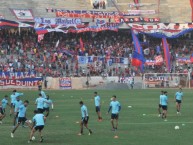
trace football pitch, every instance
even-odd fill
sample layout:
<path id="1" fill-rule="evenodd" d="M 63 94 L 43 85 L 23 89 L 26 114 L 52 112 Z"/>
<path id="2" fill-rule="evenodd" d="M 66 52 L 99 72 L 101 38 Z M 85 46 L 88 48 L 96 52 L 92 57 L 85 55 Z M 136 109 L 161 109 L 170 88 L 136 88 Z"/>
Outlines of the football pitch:
<path id="1" fill-rule="evenodd" d="M 182 105 L 181 115 L 176 114 L 174 95 L 177 89 L 167 89 L 169 101 L 168 110 L 168 121 L 166 122 L 159 117 L 157 109 L 158 107 L 160 91 L 159 89 L 148 90 L 113 90 L 109 91 L 99 90 L 96 92 L 101 96 L 102 108 L 101 110 L 103 119 L 103 122 L 98 122 L 95 110 L 93 92 L 96 90 L 65 90 L 63 91 L 45 90 L 46 94 L 49 94 L 54 103 L 54 110 L 50 111 L 50 115 L 47 119 L 46 126 L 43 131 L 44 142 L 40 144 L 56 145 L 192 145 L 193 131 L 193 90 L 183 90 L 184 94 L 184 99 Z M 0 127 L 0 145 L 23 145 L 28 144 L 27 142 L 29 138 L 30 129 L 19 127 L 15 133 L 15 137 L 12 139 L 10 135 L 12 128 L 12 122 L 13 118 L 9 116 L 9 107 L 7 107 L 6 112 L 7 115 Z M 111 97 L 114 93 L 117 97 L 117 100 L 121 103 L 122 109 L 119 116 L 119 125 L 117 131 L 111 131 L 110 114 L 106 115 L 109 105 Z M 89 118 L 89 126 L 92 130 L 93 134 L 89 136 L 87 131 L 84 127 L 84 135 L 78 136 L 80 129 L 78 122 L 81 118 L 79 102 L 81 99 L 88 108 Z M 27 118 L 32 120 L 33 111 L 36 107 L 34 103 L 38 95 L 38 91 L 31 91 L 21 91 L 25 94 L 21 98 L 24 102 L 27 98 L 30 102 L 27 112 Z M 0 95 L 1 101 L 5 94 L 10 95 L 12 91 L 1 91 Z M 38 133 L 36 133 L 36 140 L 29 144 L 39 144 Z M 173 129 L 177 124 L 181 128 L 178 130 Z M 114 136 L 118 136 L 118 138 L 114 138 Z"/>

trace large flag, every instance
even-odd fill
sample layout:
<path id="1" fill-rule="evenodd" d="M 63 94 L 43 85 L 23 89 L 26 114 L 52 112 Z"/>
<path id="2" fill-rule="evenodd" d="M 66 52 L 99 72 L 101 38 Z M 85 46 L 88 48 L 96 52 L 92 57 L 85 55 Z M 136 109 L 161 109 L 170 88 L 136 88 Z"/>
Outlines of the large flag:
<path id="1" fill-rule="evenodd" d="M 138 66 L 136 67 L 141 66 L 145 63 L 145 60 L 143 56 L 144 55 L 139 54 L 138 52 L 134 51 L 132 57 L 132 65 L 134 66 Z"/>
<path id="2" fill-rule="evenodd" d="M 171 68 L 170 58 L 170 54 L 168 44 L 166 38 L 162 38 L 162 44 L 164 51 L 164 55 L 166 62 L 166 66 L 168 70 L 169 73 Z"/>
<path id="3" fill-rule="evenodd" d="M 143 53 L 142 48 L 139 41 L 137 37 L 134 33 L 132 29 L 132 36 L 135 49 L 134 53 L 137 52 L 140 56 L 139 62 L 141 62 L 141 63 L 140 67 L 142 72 L 143 72 L 143 65 L 145 62 L 145 61 Z M 138 56 L 137 58 L 139 58 Z M 133 55 L 134 57 L 134 54 Z"/>

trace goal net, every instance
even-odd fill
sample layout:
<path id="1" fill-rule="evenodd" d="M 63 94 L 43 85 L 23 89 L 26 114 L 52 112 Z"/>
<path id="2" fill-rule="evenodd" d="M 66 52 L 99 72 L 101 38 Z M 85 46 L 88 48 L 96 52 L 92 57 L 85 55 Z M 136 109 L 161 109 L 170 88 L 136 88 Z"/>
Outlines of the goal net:
<path id="1" fill-rule="evenodd" d="M 143 77 L 143 86 L 144 90 L 146 88 L 176 88 L 180 87 L 185 88 L 190 88 L 190 75 L 187 73 L 145 73 Z"/>

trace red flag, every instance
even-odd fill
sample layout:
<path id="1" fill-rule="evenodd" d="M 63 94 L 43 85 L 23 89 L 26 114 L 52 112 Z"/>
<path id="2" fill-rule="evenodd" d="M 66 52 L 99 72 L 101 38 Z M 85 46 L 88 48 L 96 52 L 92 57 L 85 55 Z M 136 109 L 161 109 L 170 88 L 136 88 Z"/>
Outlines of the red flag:
<path id="1" fill-rule="evenodd" d="M 38 42 L 39 42 L 44 39 L 44 34 L 39 34 L 38 37 Z"/>
<path id="2" fill-rule="evenodd" d="M 84 51 L 84 44 L 82 40 L 82 38 L 80 38 L 80 48 L 83 53 Z"/>

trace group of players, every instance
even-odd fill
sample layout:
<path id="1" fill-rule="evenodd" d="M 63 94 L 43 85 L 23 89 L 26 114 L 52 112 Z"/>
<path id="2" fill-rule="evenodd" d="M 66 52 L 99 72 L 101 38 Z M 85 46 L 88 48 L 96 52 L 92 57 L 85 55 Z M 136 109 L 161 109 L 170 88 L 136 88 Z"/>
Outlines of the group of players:
<path id="1" fill-rule="evenodd" d="M 116 95 L 112 96 L 112 101 L 110 102 L 109 109 L 107 113 L 108 114 L 112 109 L 111 114 L 111 119 L 112 131 L 113 131 L 117 130 L 118 124 L 119 113 L 121 109 L 121 107 L 120 103 L 116 100 Z M 165 120 L 163 121 L 167 121 L 167 117 L 168 101 L 167 91 L 161 91 L 161 95 L 160 96 L 158 109 L 159 115 L 159 117 L 161 117 Z M 88 127 L 88 121 L 89 119 L 88 112 L 87 108 L 82 101 L 80 101 L 81 111 L 82 117 L 80 125 L 81 126 L 80 133 L 77 135 L 82 135 L 83 133 L 83 126 L 84 126 L 89 130 L 89 136 L 92 132 Z M 174 97 L 175 103 L 176 101 L 176 106 L 177 114 L 181 115 L 180 109 L 181 111 L 181 106 L 183 95 L 182 89 L 180 88 L 179 87 L 179 91 L 176 92 Z M 102 121 L 101 113 L 100 111 L 101 103 L 100 96 L 96 93 L 98 92 L 94 92 L 94 99 L 96 110 L 97 115 L 98 117 L 98 121 Z M 116 123 L 113 122 L 116 121 Z"/>
<path id="2" fill-rule="evenodd" d="M 120 105 L 119 101 L 116 100 L 116 96 L 114 94 L 111 99 L 111 100 L 107 114 L 111 111 L 111 119 L 112 131 L 116 131 L 118 127 L 118 123 L 119 113 L 121 109 L 121 105 Z M 83 133 L 83 126 L 85 126 L 87 130 L 88 128 L 89 134 L 89 135 L 92 134 L 91 128 L 90 130 L 88 127 L 88 121 L 89 119 L 88 110 L 86 106 L 83 102 L 84 101 L 80 101 L 79 103 L 81 107 L 81 116 L 82 116 L 80 124 L 80 133 L 77 135 L 82 135 Z M 100 96 L 96 93 L 98 92 L 94 92 L 94 100 L 96 111 L 98 117 L 98 121 L 100 122 L 102 121 L 101 110 L 101 101 Z M 117 123 L 114 123 L 115 122 Z"/>
<path id="3" fill-rule="evenodd" d="M 166 120 L 167 122 L 167 114 L 168 104 L 168 100 L 167 91 L 161 91 L 160 100 L 159 98 L 160 102 L 158 106 L 158 111 L 159 115 L 158 116 L 163 118 L 165 122 Z M 183 97 L 183 93 L 181 88 L 178 89 L 180 90 L 176 92 L 174 98 L 175 103 L 176 101 L 176 105 L 177 115 L 180 115 L 181 114 L 180 109 L 181 111 L 181 105 Z M 162 108 L 162 113 L 161 111 Z"/>
<path id="4" fill-rule="evenodd" d="M 5 111 L 7 106 L 10 106 L 10 116 L 11 118 L 13 114 L 14 115 L 13 120 L 13 129 L 11 133 L 11 137 L 14 138 L 14 134 L 18 127 L 22 124 L 23 127 L 27 127 L 25 126 L 25 122 L 30 129 L 31 129 L 29 141 L 28 140 L 29 144 L 33 139 L 34 138 L 34 133 L 37 131 L 39 131 L 40 138 L 40 142 L 43 142 L 43 138 L 42 131 L 44 127 L 46 119 L 47 116 L 48 118 L 49 112 L 51 106 L 53 110 L 53 103 L 48 94 L 47 96 L 44 91 L 40 89 L 39 90 L 39 96 L 35 101 L 36 108 L 34 111 L 34 115 L 32 121 L 27 119 L 26 116 L 27 106 L 29 105 L 29 101 L 27 100 L 24 101 L 24 102 L 19 98 L 25 94 L 21 93 L 20 93 L 15 90 L 13 90 L 13 92 L 10 96 L 10 104 L 8 100 L 8 95 L 5 95 L 4 100 L 3 98 L 0 102 L 0 124 L 4 123 L 2 121 L 5 117 L 6 115 Z M 45 116 L 44 114 L 45 111 Z"/>
<path id="5" fill-rule="evenodd" d="M 35 103 L 37 106 L 35 111 L 34 109 L 34 116 L 32 120 L 33 124 L 31 126 L 31 120 L 26 119 L 26 112 L 29 101 L 27 100 L 26 99 L 23 103 L 19 96 L 25 95 L 22 93 L 18 93 L 15 89 L 10 97 L 12 102 L 9 105 L 8 101 L 8 97 L 6 94 L 4 98 L 0 103 L 0 124 L 2 124 L 2 119 L 6 116 L 5 111 L 7 105 L 10 106 L 10 117 L 14 113 L 13 125 L 13 129 L 11 133 L 11 137 L 13 138 L 15 132 L 20 125 L 21 123 L 25 128 L 24 123 L 26 123 L 31 129 L 29 141 L 27 142 L 31 142 L 33 138 L 36 131 L 39 131 L 40 135 L 40 142 L 43 142 L 43 138 L 42 131 L 44 127 L 46 119 L 47 116 L 48 118 L 50 107 L 53 109 L 53 104 L 52 100 L 50 100 L 49 96 L 45 94 L 45 92 L 40 89 L 39 90 L 39 96 L 36 100 Z M 111 119 L 112 131 L 116 131 L 118 127 L 118 123 L 119 113 L 121 109 L 121 106 L 115 95 L 113 95 L 107 113 L 108 115 L 111 110 Z M 81 112 L 80 133 L 77 135 L 83 135 L 83 129 L 84 125 L 89 132 L 89 136 L 93 132 L 88 127 L 88 123 L 89 119 L 88 110 L 86 106 L 82 101 L 79 102 L 81 108 Z M 158 108 L 159 116 L 163 118 L 165 122 L 166 120 L 167 122 L 167 118 L 168 100 L 167 91 L 161 91 L 159 107 Z M 98 118 L 98 122 L 102 121 L 101 110 L 101 101 L 100 96 L 96 93 L 98 92 L 94 92 L 94 100 L 96 111 Z M 180 112 L 183 95 L 182 89 L 180 88 L 176 93 L 174 97 L 174 98 L 176 102 L 176 106 L 177 114 L 181 114 Z M 44 117 L 44 113 L 45 111 L 45 115 Z"/>

